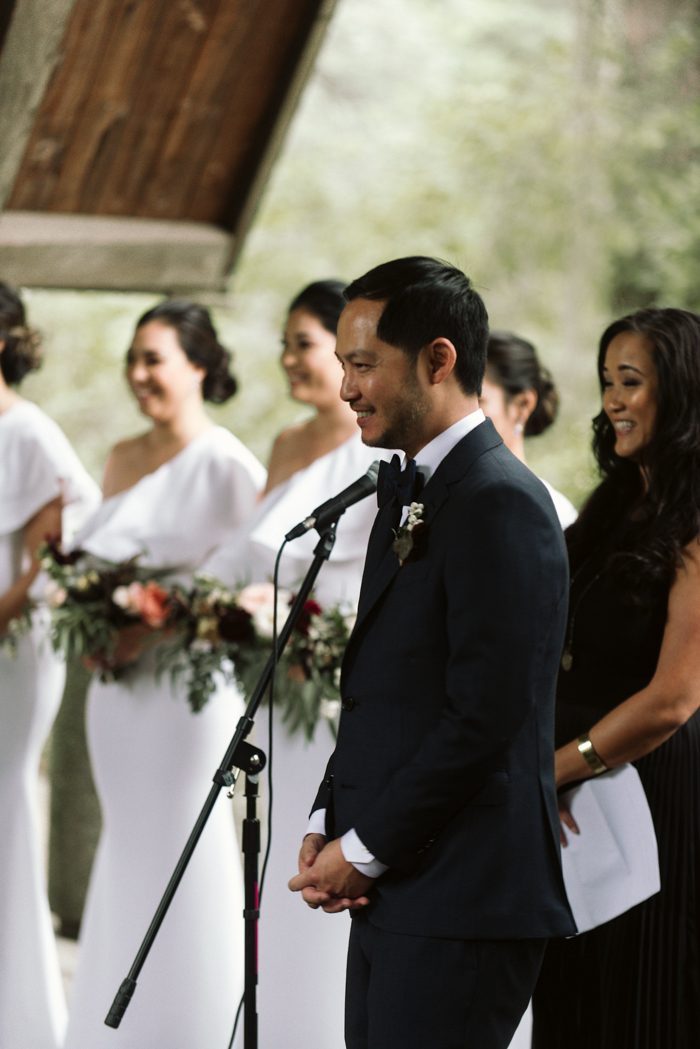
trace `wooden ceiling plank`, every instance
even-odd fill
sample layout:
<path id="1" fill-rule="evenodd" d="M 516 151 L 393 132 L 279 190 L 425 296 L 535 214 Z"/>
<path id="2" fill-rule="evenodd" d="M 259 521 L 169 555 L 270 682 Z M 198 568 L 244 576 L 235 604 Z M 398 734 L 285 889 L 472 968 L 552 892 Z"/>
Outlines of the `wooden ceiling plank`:
<path id="1" fill-rule="evenodd" d="M 217 158 L 219 170 L 227 172 L 226 181 L 222 179 L 218 220 L 230 229 L 243 208 L 258 164 L 270 137 L 298 69 L 319 8 L 318 0 L 308 0 L 304 8 L 298 3 L 283 0 L 278 5 L 278 26 L 275 35 L 268 29 L 264 38 L 256 25 L 248 45 L 250 52 L 261 56 L 259 61 L 251 63 L 245 77 L 239 77 L 233 86 L 231 97 L 236 100 L 233 110 L 230 104 L 226 120 L 226 132 L 217 128 L 214 133 L 221 143 Z M 212 181 L 205 171 L 192 198 L 189 214 L 201 220 L 208 214 L 204 194 L 205 186 Z"/>
<path id="2" fill-rule="evenodd" d="M 317 8 L 315 0 L 307 0 L 306 9 L 297 1 L 290 6 L 289 0 L 268 0 L 254 12 L 251 5 L 248 19 L 240 20 L 235 28 L 235 38 L 229 35 L 231 26 L 218 26 L 200 62 L 201 78 L 191 84 L 192 105 L 179 127 L 175 126 L 166 151 L 166 159 L 177 156 L 184 143 L 195 143 L 190 149 L 189 164 L 182 170 L 161 169 L 158 184 L 171 182 L 178 206 L 171 212 L 197 217 L 198 221 L 221 221 L 231 195 L 231 168 L 241 163 L 248 167 L 250 156 L 257 151 L 271 121 L 270 114 L 278 102 L 276 86 L 281 69 L 293 68 L 307 28 L 308 10 Z M 150 199 L 146 206 L 153 211 Z"/>
<path id="3" fill-rule="evenodd" d="M 290 124 L 324 38 L 338 0 L 317 0 L 316 9 L 303 46 L 288 84 L 280 84 L 280 90 L 284 92 L 271 129 L 254 160 L 242 200 L 232 197 L 224 222 L 226 228 L 231 230 L 230 249 L 225 268 L 229 274 L 234 270 L 273 166 L 280 152 Z"/>
<path id="4" fill-rule="evenodd" d="M 20 209 L 29 206 L 36 208 L 50 207 L 55 195 L 63 167 L 72 155 L 72 139 L 83 117 L 85 108 L 76 80 L 74 63 L 76 54 L 81 53 L 80 79 L 83 84 L 92 85 L 98 80 L 98 70 L 106 49 L 111 28 L 108 5 L 104 0 L 92 4 L 77 0 L 61 46 L 61 59 L 47 88 L 39 115 L 28 144 L 22 167 L 22 180 L 16 184 L 8 203 L 8 207 Z"/>
<path id="5" fill-rule="evenodd" d="M 201 177 L 202 168 L 219 147 L 216 136 L 221 126 L 221 120 L 215 120 L 215 134 L 209 133 L 216 111 L 222 108 L 216 96 L 219 80 L 229 81 L 238 64 L 251 59 L 246 47 L 250 23 L 258 13 L 255 3 L 221 4 L 209 35 L 198 56 L 180 106 L 163 139 L 157 182 L 153 183 L 143 202 L 144 214 L 188 215 L 193 183 Z M 214 221 L 218 212 L 217 202 L 212 200 L 208 220 Z M 266 11 L 275 1 L 269 0 Z"/>
<path id="6" fill-rule="evenodd" d="M 232 179 L 231 172 L 239 165 L 247 166 L 249 158 L 266 132 L 268 117 L 276 93 L 275 86 L 281 74 L 295 60 L 298 49 L 299 27 L 305 23 L 304 4 L 296 3 L 290 12 L 285 0 L 277 0 L 273 10 L 267 9 L 266 20 L 257 19 L 248 23 L 245 44 L 246 61 L 229 70 L 226 77 L 212 78 L 212 88 L 215 104 L 211 108 L 208 126 L 200 129 L 201 161 L 200 177 L 190 190 L 188 213 L 213 221 L 212 204 L 216 200 L 216 219 L 222 223 L 230 195 L 239 191 L 241 182 L 238 178 Z"/>
<path id="7" fill-rule="evenodd" d="M 3 48 L 0 57 L 0 140 L 2 144 L 0 155 L 0 210 L 11 196 L 32 134 L 32 127 L 47 85 L 60 58 L 60 44 L 76 0 L 26 0 L 21 4 L 16 4 L 3 38 Z"/>
<path id="8" fill-rule="evenodd" d="M 129 100 L 131 115 L 120 141 L 118 151 L 110 157 L 101 174 L 101 193 L 94 209 L 101 214 L 122 213 L 139 214 L 149 185 L 159 177 L 163 139 L 181 103 L 182 84 L 188 81 L 210 27 L 213 16 L 221 0 L 199 0 L 196 5 L 167 3 L 159 23 L 150 36 L 142 41 L 141 55 L 138 60 L 142 72 L 132 82 Z"/>
<path id="9" fill-rule="evenodd" d="M 131 113 L 131 92 L 142 71 L 139 59 L 144 46 L 158 23 L 164 1 L 157 3 L 139 0 L 111 0 L 113 16 L 97 79 L 90 84 L 74 67 L 71 90 L 82 93 L 80 117 L 71 136 L 68 157 L 55 191 L 54 210 L 98 213 L 104 179 L 108 176 L 110 161 L 121 151 L 123 138 Z M 130 158 L 137 166 L 140 162 L 139 155 Z"/>

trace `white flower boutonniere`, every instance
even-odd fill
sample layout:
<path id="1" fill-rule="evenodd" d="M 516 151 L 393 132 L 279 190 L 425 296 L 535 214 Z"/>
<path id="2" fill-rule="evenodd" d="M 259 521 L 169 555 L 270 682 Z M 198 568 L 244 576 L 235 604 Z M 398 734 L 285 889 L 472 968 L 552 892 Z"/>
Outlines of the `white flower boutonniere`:
<path id="1" fill-rule="evenodd" d="M 426 536 L 426 525 L 423 519 L 424 505 L 418 502 L 413 502 L 409 505 L 407 518 L 404 523 L 395 533 L 395 538 L 392 545 L 393 551 L 397 554 L 401 567 L 408 561 L 416 559 L 419 555 Z"/>

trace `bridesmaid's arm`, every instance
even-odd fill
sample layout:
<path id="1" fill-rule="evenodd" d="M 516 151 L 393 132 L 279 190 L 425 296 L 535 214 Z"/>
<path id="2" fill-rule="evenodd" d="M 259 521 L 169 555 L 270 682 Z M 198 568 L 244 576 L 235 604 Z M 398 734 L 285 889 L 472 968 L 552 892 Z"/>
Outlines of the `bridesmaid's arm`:
<path id="1" fill-rule="evenodd" d="M 682 567 L 678 570 L 669 594 L 668 615 L 655 674 L 647 686 L 620 704 L 591 727 L 589 735 L 592 744 L 603 763 L 610 768 L 641 758 L 668 740 L 700 707 L 700 541 L 694 541 L 685 549 Z M 593 771 L 579 751 L 575 739 L 558 749 L 555 756 L 556 781 L 557 787 L 592 777 Z"/>
<path id="2" fill-rule="evenodd" d="M 286 480 L 301 468 L 304 462 L 303 456 L 300 457 L 300 437 L 303 432 L 303 426 L 293 425 L 280 432 L 275 439 L 272 448 L 268 465 L 267 481 L 263 495 L 267 494 L 273 489 Z"/>
<path id="3" fill-rule="evenodd" d="M 61 540 L 61 520 L 62 502 L 61 497 L 57 497 L 43 506 L 25 526 L 23 533 L 23 549 L 29 566 L 6 592 L 0 596 L 0 635 L 6 632 L 10 620 L 19 615 L 25 606 L 29 590 L 39 571 L 40 566 L 37 557 L 37 551 L 41 543 L 48 539 Z"/>
<path id="4" fill-rule="evenodd" d="M 107 499 L 132 485 L 139 475 L 139 466 L 134 461 L 134 448 L 138 448 L 141 438 L 122 441 L 117 444 L 110 450 L 105 466 L 102 484 L 103 497 Z"/>
<path id="5" fill-rule="evenodd" d="M 282 431 L 274 440 L 267 469 L 267 479 L 263 495 L 265 495 L 285 479 L 286 473 L 285 467 L 286 449 L 285 431 Z"/>

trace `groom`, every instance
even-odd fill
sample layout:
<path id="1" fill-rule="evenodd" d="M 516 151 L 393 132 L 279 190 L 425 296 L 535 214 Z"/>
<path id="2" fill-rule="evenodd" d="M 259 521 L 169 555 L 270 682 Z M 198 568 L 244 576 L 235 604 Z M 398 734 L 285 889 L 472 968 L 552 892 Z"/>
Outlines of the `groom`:
<path id="1" fill-rule="evenodd" d="M 342 397 L 354 408 L 365 445 L 403 449 L 410 460 L 402 476 L 384 467 L 378 491 L 380 507 L 369 542 L 356 625 L 347 647 L 342 673 L 342 713 L 337 743 L 315 803 L 311 827 L 302 844 L 299 873 L 289 884 L 311 906 L 333 913 L 352 910 L 347 976 L 345 1032 L 348 1049 L 506 1049 L 534 986 L 547 937 L 574 933 L 560 871 L 552 739 L 554 688 L 566 616 L 567 572 L 564 544 L 552 503 L 542 484 L 506 448 L 479 408 L 488 330 L 485 306 L 462 271 L 432 259 L 412 256 L 378 266 L 349 286 L 338 330 L 337 353 L 343 368 Z"/>

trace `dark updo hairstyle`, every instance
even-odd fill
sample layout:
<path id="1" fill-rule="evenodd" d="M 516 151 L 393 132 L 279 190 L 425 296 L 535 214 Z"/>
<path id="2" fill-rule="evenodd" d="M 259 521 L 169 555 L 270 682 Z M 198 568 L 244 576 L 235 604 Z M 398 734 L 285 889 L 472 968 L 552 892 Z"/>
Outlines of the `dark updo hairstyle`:
<path id="1" fill-rule="evenodd" d="M 220 343 L 209 312 L 204 306 L 185 299 L 171 299 L 163 302 L 144 313 L 137 322 L 137 329 L 151 322 L 157 322 L 171 327 L 176 331 L 180 346 L 191 363 L 205 370 L 205 375 L 202 386 L 203 399 L 215 403 L 223 403 L 236 394 L 238 383 L 230 371 L 231 353 Z"/>
<path id="2" fill-rule="evenodd" d="M 559 406 L 559 396 L 549 371 L 540 364 L 534 345 L 509 331 L 491 331 L 487 346 L 487 362 L 486 369 L 488 378 L 503 389 L 508 401 L 519 394 L 532 389 L 537 397 L 537 402 L 525 425 L 524 436 L 535 436 L 543 432 L 555 421 Z"/>
<path id="3" fill-rule="evenodd" d="M 24 306 L 17 291 L 9 285 L 0 280 L 0 343 L 4 343 L 0 356 L 0 370 L 7 385 L 18 386 L 26 375 L 41 366 L 40 334 L 27 326 Z"/>
<path id="4" fill-rule="evenodd" d="M 297 309 L 302 309 L 314 316 L 326 330 L 333 334 L 337 334 L 338 321 L 341 313 L 347 302 L 343 294 L 346 283 L 333 279 L 327 279 L 314 282 L 308 285 L 294 297 L 288 308 L 288 314 Z"/>
<path id="5" fill-rule="evenodd" d="M 607 350 L 614 337 L 624 332 L 634 332 L 646 338 L 656 369 L 656 417 L 653 435 L 638 460 L 619 457 L 614 452 L 615 436 L 613 427 L 603 409 L 593 420 L 593 451 L 603 480 L 588 499 L 577 522 L 570 528 L 569 546 L 578 562 L 611 536 L 616 548 L 615 560 L 628 579 L 646 578 L 649 582 L 669 585 L 682 562 L 682 550 L 700 534 L 700 315 L 676 308 L 642 309 L 610 324 L 600 339 L 597 368 L 602 393 L 605 381 L 603 371 Z"/>

